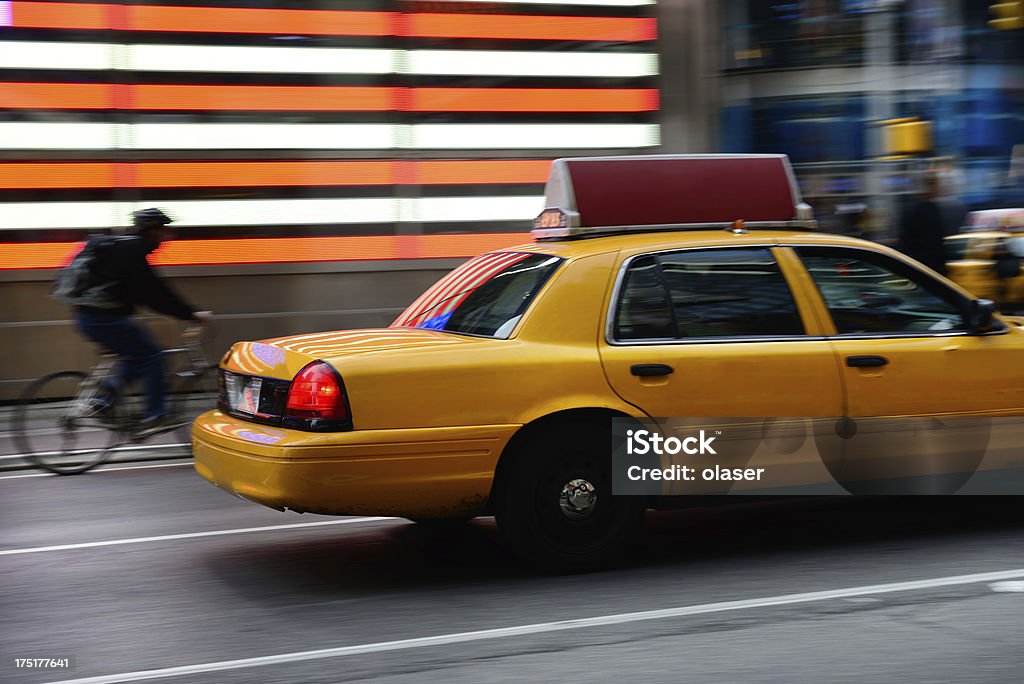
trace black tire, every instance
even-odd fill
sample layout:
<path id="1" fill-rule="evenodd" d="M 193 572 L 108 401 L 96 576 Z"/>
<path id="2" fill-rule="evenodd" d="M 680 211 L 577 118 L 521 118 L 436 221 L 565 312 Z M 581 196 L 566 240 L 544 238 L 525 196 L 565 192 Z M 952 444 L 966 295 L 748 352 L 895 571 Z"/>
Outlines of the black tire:
<path id="1" fill-rule="evenodd" d="M 495 513 L 502 537 L 525 559 L 546 570 L 560 572 L 575 572 L 595 569 L 614 559 L 625 547 L 642 525 L 646 502 L 640 496 L 611 496 L 611 427 L 595 421 L 573 420 L 552 425 L 530 435 L 505 457 L 510 459 L 497 500 Z M 583 492 L 573 506 L 568 492 Z M 580 488 L 580 483 L 589 483 L 590 488 Z"/>
<path id="2" fill-rule="evenodd" d="M 99 420 L 84 421 L 70 416 L 70 402 L 60 400 L 61 397 L 75 396 L 86 374 L 79 371 L 59 371 L 42 377 L 32 383 L 21 395 L 12 417 L 12 427 L 17 445 L 27 460 L 52 473 L 66 475 L 82 473 L 104 462 L 118 441 L 118 431 L 102 427 Z"/>

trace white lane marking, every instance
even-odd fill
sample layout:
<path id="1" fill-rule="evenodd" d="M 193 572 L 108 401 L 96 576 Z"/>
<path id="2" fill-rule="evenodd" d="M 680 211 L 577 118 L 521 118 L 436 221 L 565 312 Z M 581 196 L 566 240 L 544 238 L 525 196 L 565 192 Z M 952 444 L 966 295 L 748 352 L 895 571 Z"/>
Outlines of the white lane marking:
<path id="1" fill-rule="evenodd" d="M 187 447 L 191 446 L 190 443 L 169 443 L 167 444 L 159 444 L 115 447 L 109 450 L 113 453 L 154 450 Z M 25 459 L 32 455 L 27 453 L 0 455 L 0 461 L 5 460 Z M 69 452 L 70 454 L 75 455 L 85 454 L 96 451 L 97 447 L 96 448 L 80 449 Z M 39 452 L 38 456 L 50 456 L 59 455 L 63 452 L 53 451 Z"/>
<path id="2" fill-rule="evenodd" d="M 114 467 L 105 467 L 101 466 L 88 472 L 92 473 L 97 473 L 159 468 L 190 466 L 194 464 L 190 461 L 177 463 L 142 465 L 136 466 Z M 53 473 L 46 472 L 42 473 L 36 473 L 5 476 L 0 476 L 0 480 L 42 477 L 59 477 Z"/>
<path id="3" fill-rule="evenodd" d="M 1003 592 L 1024 593 L 1024 581 L 1005 581 L 1001 582 L 997 582 L 989 585 L 991 590 L 995 592 Z"/>
<path id="4" fill-rule="evenodd" d="M 15 555 L 111 546 L 196 538 L 291 529 L 391 520 L 399 520 L 392 517 L 361 517 L 345 519 L 247 528 L 242 528 L 146 537 L 122 539 L 40 547 L 0 550 L 0 555 Z"/>
<path id="5" fill-rule="evenodd" d="M 214 662 L 61 681 L 49 684 L 113 684 L 264 666 L 389 651 L 393 651 L 586 628 L 756 608 L 813 602 L 830 599 L 890 593 L 948 586 L 980 583 L 1008 579 L 1024 578 L 1024 568 L 1012 570 L 872 585 L 744 600 L 730 601 L 649 611 L 607 615 L 573 620 L 552 622 L 373 643 L 234 660 Z"/>

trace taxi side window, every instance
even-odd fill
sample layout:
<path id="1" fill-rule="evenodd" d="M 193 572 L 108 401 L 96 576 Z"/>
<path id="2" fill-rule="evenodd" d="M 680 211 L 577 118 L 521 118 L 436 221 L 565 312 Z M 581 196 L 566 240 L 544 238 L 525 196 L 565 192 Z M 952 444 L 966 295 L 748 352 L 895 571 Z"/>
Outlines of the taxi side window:
<path id="1" fill-rule="evenodd" d="M 804 329 L 789 288 L 770 250 L 764 248 L 690 250 L 637 258 L 630 267 L 622 287 L 616 315 L 615 333 L 617 340 L 730 338 L 735 337 L 770 337 L 804 335 Z"/>
<path id="2" fill-rule="evenodd" d="M 907 264 L 882 254 L 856 249 L 813 247 L 797 247 L 797 251 L 817 286 L 831 314 L 839 334 L 914 333 L 936 333 L 968 330 L 963 313 L 964 300 L 954 291 L 946 287 L 939 281 Z"/>
<path id="3" fill-rule="evenodd" d="M 673 338 L 673 321 L 665 288 L 657 261 L 653 256 L 644 256 L 633 260 L 626 274 L 620 292 L 616 310 L 614 334 L 617 340 L 665 339 Z"/>

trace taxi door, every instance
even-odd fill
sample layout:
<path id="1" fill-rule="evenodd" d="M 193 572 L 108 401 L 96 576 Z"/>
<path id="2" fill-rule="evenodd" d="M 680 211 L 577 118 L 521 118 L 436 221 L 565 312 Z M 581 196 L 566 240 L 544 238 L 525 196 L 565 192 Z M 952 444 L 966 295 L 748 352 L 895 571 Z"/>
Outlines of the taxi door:
<path id="1" fill-rule="evenodd" d="M 851 417 L 973 415 L 1024 415 L 1024 330 L 998 324 L 998 329 L 983 335 L 971 330 L 965 318 L 969 300 L 942 281 L 913 264 L 867 247 L 793 246 L 820 294 L 818 317 L 834 328 L 828 333 L 837 355 L 847 396 L 845 414 Z"/>
<path id="2" fill-rule="evenodd" d="M 822 334 L 798 285 L 795 292 L 769 244 L 717 248 L 696 248 L 629 255 L 622 263 L 611 298 L 605 335 L 599 346 L 603 366 L 611 387 L 620 397 L 654 418 L 729 417 L 813 417 L 842 415 L 842 391 L 835 355 Z"/>

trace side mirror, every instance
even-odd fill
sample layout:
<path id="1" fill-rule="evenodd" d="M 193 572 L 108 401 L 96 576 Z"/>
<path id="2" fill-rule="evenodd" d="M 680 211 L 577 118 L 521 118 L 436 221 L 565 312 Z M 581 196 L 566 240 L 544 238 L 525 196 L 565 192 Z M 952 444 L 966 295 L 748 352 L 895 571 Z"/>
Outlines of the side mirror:
<path id="1" fill-rule="evenodd" d="M 992 300 L 984 299 L 975 299 L 970 302 L 968 308 L 967 323 L 971 331 L 981 333 L 988 332 L 994 329 L 995 323 L 993 316 L 998 310 L 997 306 Z"/>

